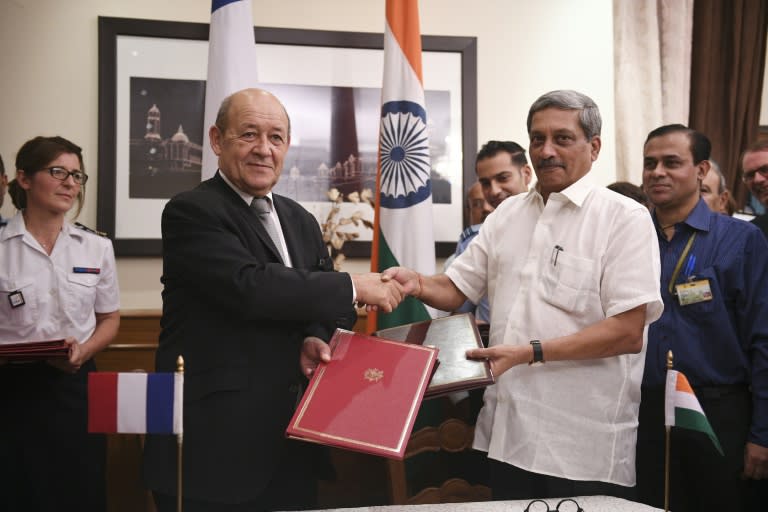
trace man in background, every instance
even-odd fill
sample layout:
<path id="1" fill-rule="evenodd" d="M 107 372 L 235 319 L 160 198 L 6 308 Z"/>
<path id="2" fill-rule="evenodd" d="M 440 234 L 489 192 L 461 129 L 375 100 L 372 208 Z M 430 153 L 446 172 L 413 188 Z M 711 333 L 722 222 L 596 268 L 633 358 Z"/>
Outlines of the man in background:
<path id="1" fill-rule="evenodd" d="M 607 185 L 607 188 L 613 191 L 630 198 L 647 207 L 649 207 L 648 199 L 641 187 L 630 182 L 624 181 L 618 181 Z"/>
<path id="2" fill-rule="evenodd" d="M 714 159 L 710 159 L 710 169 L 704 177 L 701 183 L 700 194 L 702 198 L 710 209 L 714 212 L 728 215 L 732 215 L 734 212 L 733 202 L 730 191 L 727 189 L 726 180 L 719 165 Z"/>
<path id="3" fill-rule="evenodd" d="M 635 481 L 634 453 L 645 326 L 660 315 L 658 247 L 648 209 L 638 203 L 595 184 L 588 174 L 601 149 L 601 117 L 595 102 L 581 93 L 566 90 L 547 93 L 535 101 L 528 112 L 529 153 L 538 179 L 534 190 L 505 200 L 486 220 L 478 236 L 442 275 L 423 276 L 402 267 L 387 269 L 382 277 L 401 281 L 406 292 L 441 310 L 453 310 L 468 298 L 474 301 L 488 293 L 491 307 L 490 348 L 469 350 L 468 357 L 488 359 L 498 380 L 487 388 L 475 431 L 474 448 L 488 452 L 491 488 L 495 500 L 588 495 L 628 496 Z"/>
<path id="4" fill-rule="evenodd" d="M 762 140 L 753 144 L 744 151 L 741 158 L 742 170 L 742 180 L 749 189 L 751 194 L 768 210 L 768 140 Z M 752 222 L 763 231 L 768 238 L 768 213 L 753 219 Z"/>
<path id="5" fill-rule="evenodd" d="M 464 229 L 459 238 L 454 256 L 462 253 L 479 231 L 481 226 L 485 219 L 494 209 L 486 199 L 483 193 L 482 185 L 476 181 L 470 188 L 467 194 L 466 201 L 466 206 L 469 212 L 469 220 L 470 226 Z"/>
<path id="6" fill-rule="evenodd" d="M 1 155 L 0 158 L 0 209 L 4 202 L 7 186 L 8 182 L 4 164 Z M 0 226 L 7 224 L 7 220 L 3 219 L 2 215 L 0 215 Z"/>
<path id="7" fill-rule="evenodd" d="M 178 355 L 184 356 L 185 369 L 183 507 L 186 512 L 211 511 L 286 510 L 316 508 L 316 481 L 324 461 L 321 446 L 285 439 L 285 430 L 301 393 L 303 380 L 320 360 L 330 361 L 328 341 L 336 327 L 352 328 L 355 318 L 354 301 L 377 306 L 388 313 L 404 298 L 397 283 L 382 283 L 379 274 L 351 275 L 334 271 L 316 219 L 295 201 L 271 192 L 281 173 L 290 142 L 290 121 L 282 103 L 266 90 L 246 89 L 224 99 L 208 137 L 220 166 L 214 177 L 168 201 L 162 216 L 163 262 L 163 310 L 156 371 L 174 372 Z M 144 480 L 154 493 L 159 512 L 176 510 L 176 440 L 171 436 L 148 436 L 145 441 Z"/>
<path id="8" fill-rule="evenodd" d="M 476 172 L 482 188 L 483 194 L 488 202 L 493 208 L 497 208 L 506 198 L 527 191 L 531 178 L 531 168 L 528 164 L 524 149 L 517 143 L 510 141 L 500 141 L 490 140 L 480 150 L 476 158 Z"/>
<path id="9" fill-rule="evenodd" d="M 768 242 L 753 225 L 729 216 L 713 213 L 700 196 L 701 182 L 710 171 L 710 142 L 705 135 L 679 124 L 663 126 L 650 132 L 644 145 L 643 186 L 654 208 L 652 216 L 656 227 L 662 269 L 660 287 L 665 309 L 660 319 L 650 325 L 641 398 L 637 452 L 638 498 L 651 506 L 664 506 L 664 455 L 665 451 L 664 394 L 668 350 L 673 352 L 675 369 L 686 375 L 725 453 L 722 457 L 705 434 L 687 429 L 671 429 L 671 510 L 678 512 L 730 511 L 741 512 L 756 510 L 747 498 L 755 488 L 753 479 L 768 478 L 768 258 Z"/>
<path id="10" fill-rule="evenodd" d="M 471 204 L 470 217 L 474 212 L 474 220 L 471 220 L 471 226 L 462 232 L 454 256 L 460 255 L 479 232 L 481 225 L 485 218 L 507 198 L 527 191 L 531 178 L 531 170 L 523 148 L 515 142 L 490 140 L 480 150 L 476 158 L 476 170 L 479 186 L 474 184 L 469 193 L 474 195 Z M 490 324 L 490 313 L 487 296 L 484 296 L 477 305 L 468 300 L 456 312 L 473 312 L 479 324 Z M 483 197 L 483 202 L 477 196 L 478 188 Z M 452 260 L 446 262 L 446 269 Z"/>

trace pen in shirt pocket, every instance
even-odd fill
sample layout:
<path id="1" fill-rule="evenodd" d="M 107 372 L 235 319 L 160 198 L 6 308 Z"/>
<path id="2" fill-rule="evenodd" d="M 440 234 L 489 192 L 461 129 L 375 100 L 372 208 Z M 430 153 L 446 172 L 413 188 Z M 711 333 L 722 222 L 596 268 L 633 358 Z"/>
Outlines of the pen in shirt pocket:
<path id="1" fill-rule="evenodd" d="M 688 258 L 684 272 L 684 277 L 687 278 L 691 278 L 693 272 L 696 259 L 696 258 L 695 254 L 690 254 Z"/>
<path id="2" fill-rule="evenodd" d="M 551 257 L 552 265 L 556 267 L 558 257 L 560 252 L 564 251 L 563 247 L 559 245 L 555 245 L 553 249 L 552 255 Z"/>

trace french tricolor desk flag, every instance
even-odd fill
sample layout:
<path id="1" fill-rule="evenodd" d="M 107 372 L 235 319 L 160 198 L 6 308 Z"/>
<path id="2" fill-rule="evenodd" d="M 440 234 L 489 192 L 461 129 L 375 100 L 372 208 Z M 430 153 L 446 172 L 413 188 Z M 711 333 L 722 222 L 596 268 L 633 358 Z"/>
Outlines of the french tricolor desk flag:
<path id="1" fill-rule="evenodd" d="M 183 373 L 138 373 L 93 372 L 89 374 L 88 389 L 88 431 L 92 433 L 128 433 L 183 434 Z"/>

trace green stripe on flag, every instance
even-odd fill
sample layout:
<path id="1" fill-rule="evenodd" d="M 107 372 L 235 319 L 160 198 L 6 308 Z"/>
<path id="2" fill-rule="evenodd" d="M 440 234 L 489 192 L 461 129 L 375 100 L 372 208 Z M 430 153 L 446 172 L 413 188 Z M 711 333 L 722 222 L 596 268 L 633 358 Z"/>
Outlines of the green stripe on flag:
<path id="1" fill-rule="evenodd" d="M 724 453 L 718 439 L 706 417 L 699 412 L 694 410 L 677 407 L 675 409 L 675 426 L 701 432 L 707 435 L 711 440 L 720 454 L 724 456 Z"/>
<path id="2" fill-rule="evenodd" d="M 383 313 L 379 312 L 377 316 L 377 329 L 381 329 L 398 326 L 419 321 L 429 320 L 430 316 L 425 306 L 418 300 L 412 297 L 408 297 L 391 313 Z M 384 234 L 382 233 L 379 240 L 379 272 L 394 266 L 401 266 L 392 253 L 386 241 Z"/>

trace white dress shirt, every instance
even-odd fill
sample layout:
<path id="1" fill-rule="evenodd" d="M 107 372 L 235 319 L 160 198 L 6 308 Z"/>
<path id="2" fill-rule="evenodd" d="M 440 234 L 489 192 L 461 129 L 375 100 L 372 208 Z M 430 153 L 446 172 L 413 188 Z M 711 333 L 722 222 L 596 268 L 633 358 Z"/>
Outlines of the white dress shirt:
<path id="1" fill-rule="evenodd" d="M 0 231 L 0 343 L 49 340 L 72 336 L 80 343 L 87 341 L 94 331 L 96 324 L 95 313 L 110 313 L 119 310 L 119 292 L 113 248 L 110 239 L 86 231 L 65 222 L 49 256 L 26 229 L 23 217 L 19 211 Z M 21 292 L 24 304 L 13 308 L 8 296 Z"/>
<path id="2" fill-rule="evenodd" d="M 575 333 L 610 316 L 647 304 L 643 352 L 593 360 L 555 361 L 536 366 L 521 365 L 508 370 L 485 393 L 485 402 L 477 422 L 474 447 L 488 452 L 489 457 L 532 472 L 575 480 L 601 481 L 630 486 L 635 484 L 635 447 L 647 325 L 659 317 L 664 307 L 660 297 L 660 262 L 655 230 L 649 213 L 644 206 L 609 190 L 590 183 L 589 174 L 560 193 L 551 193 L 546 204 L 536 190 L 507 199 L 488 217 L 475 240 L 445 273 L 470 300 L 476 303 L 487 291 L 491 307 L 490 345 L 507 344 L 528 345 L 531 339 L 545 340 Z"/>

